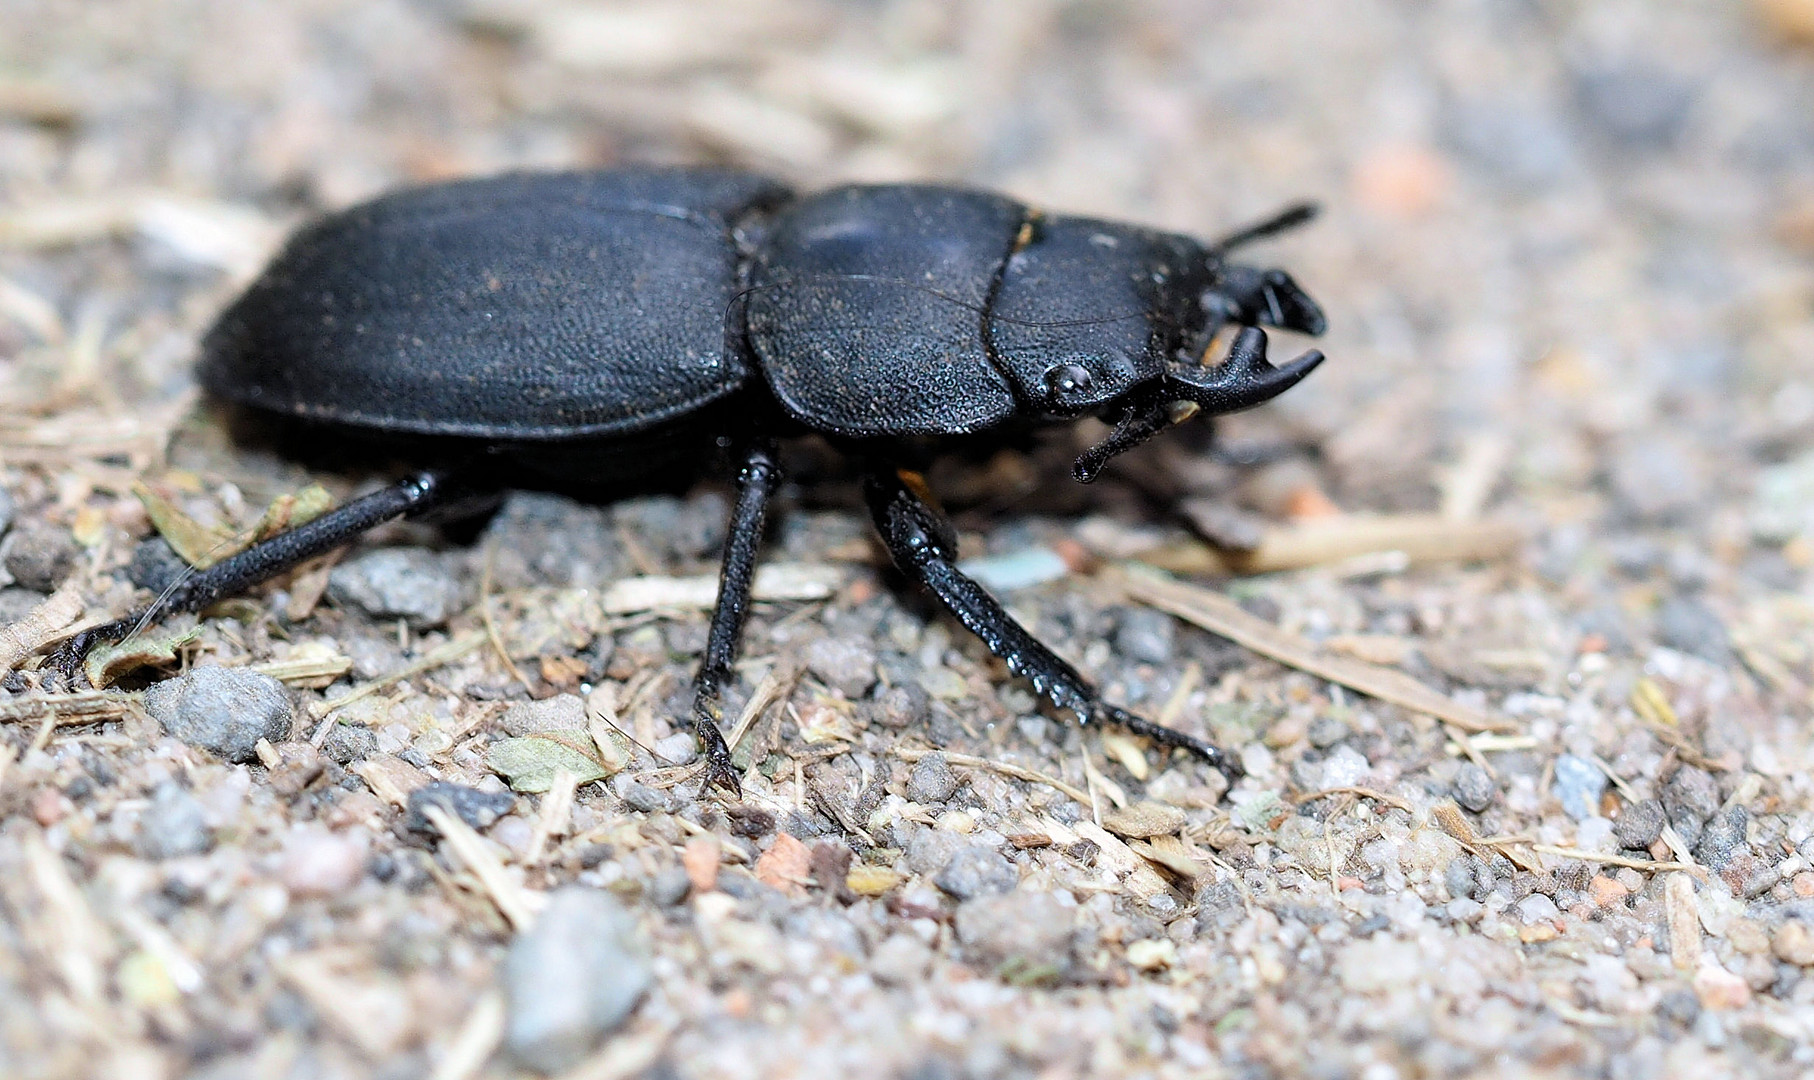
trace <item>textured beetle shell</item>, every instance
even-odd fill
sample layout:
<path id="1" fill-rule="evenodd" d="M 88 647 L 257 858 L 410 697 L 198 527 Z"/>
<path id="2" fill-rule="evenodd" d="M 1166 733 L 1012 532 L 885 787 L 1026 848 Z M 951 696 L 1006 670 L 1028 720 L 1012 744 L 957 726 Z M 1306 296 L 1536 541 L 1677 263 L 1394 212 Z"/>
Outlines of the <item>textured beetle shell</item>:
<path id="1" fill-rule="evenodd" d="M 603 173 L 517 174 L 404 191 L 326 218 L 300 232 L 205 338 L 200 376 L 206 388 L 223 397 L 270 411 L 392 431 L 514 439 L 562 439 L 640 431 L 738 390 L 751 374 L 737 339 L 728 342 L 724 318 L 739 288 L 742 257 L 731 233 L 740 216 L 784 201 L 787 189 L 761 177 L 719 170 L 623 170 Z"/>

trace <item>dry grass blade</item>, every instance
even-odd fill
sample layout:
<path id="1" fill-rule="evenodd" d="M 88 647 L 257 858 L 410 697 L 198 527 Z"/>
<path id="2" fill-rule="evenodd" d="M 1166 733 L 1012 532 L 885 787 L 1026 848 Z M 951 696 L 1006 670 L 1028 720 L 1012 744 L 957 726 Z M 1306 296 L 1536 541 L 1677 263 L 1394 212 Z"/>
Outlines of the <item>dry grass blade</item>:
<path id="1" fill-rule="evenodd" d="M 1537 853 L 1599 864 L 1622 867 L 1651 872 L 1683 871 L 1705 873 L 1703 869 L 1693 864 L 1673 861 L 1655 861 L 1544 844 L 1531 844 L 1531 850 Z"/>
<path id="2" fill-rule="evenodd" d="M 942 753 L 949 764 L 959 766 L 983 769 L 1014 778 L 1047 785 L 1063 793 L 1084 805 L 1090 805 L 1091 797 L 1088 792 L 1049 774 L 1011 764 L 953 752 L 911 748 L 896 748 L 895 755 L 910 763 L 915 763 L 931 753 Z"/>
<path id="3" fill-rule="evenodd" d="M 1395 796 L 1369 788 L 1358 786 L 1338 786 L 1297 795 L 1292 800 L 1294 804 L 1300 805 L 1323 798 L 1335 795 L 1351 795 L 1370 799 L 1410 813 L 1415 813 L 1415 808 L 1408 802 Z"/>
<path id="4" fill-rule="evenodd" d="M 518 885 L 476 832 L 463 821 L 440 806 L 424 805 L 423 811 L 454 855 L 477 879 L 498 910 L 518 932 L 526 931 L 533 923 L 542 898 Z"/>
<path id="5" fill-rule="evenodd" d="M 1285 632 L 1240 608 L 1237 604 L 1209 590 L 1179 582 L 1155 571 L 1134 568 L 1110 572 L 1112 580 L 1131 598 L 1167 612 L 1283 664 L 1412 711 L 1424 713 L 1468 731 L 1510 732 L 1517 729 L 1508 721 L 1497 719 L 1457 702 L 1400 671 L 1326 653 L 1301 637 Z"/>
<path id="6" fill-rule="evenodd" d="M 1515 526 L 1494 522 L 1448 520 L 1438 515 L 1399 515 L 1377 516 L 1346 515 L 1268 530 L 1252 551 L 1225 550 L 1201 543 L 1172 545 L 1142 557 L 1151 564 L 1172 572 L 1198 574 L 1258 574 L 1333 565 L 1360 556 L 1396 552 L 1412 563 L 1438 561 L 1481 561 L 1504 557 L 1517 549 L 1523 536 Z"/>
<path id="7" fill-rule="evenodd" d="M 82 615 L 84 604 L 76 584 L 72 580 L 29 611 L 23 619 L 0 629 L 0 671 L 9 670 L 20 661 L 52 642 Z"/>
<path id="8" fill-rule="evenodd" d="M 784 699 L 791 694 L 803 671 L 803 667 L 794 663 L 782 662 L 776 664 L 760 681 L 726 738 L 727 746 L 735 752 L 750 729 L 765 711 L 776 702 Z"/>
<path id="9" fill-rule="evenodd" d="M 121 719 L 134 709 L 132 699 L 116 692 L 92 690 L 67 694 L 27 695 L 0 702 L 0 722 L 43 721 L 47 718 L 54 720 L 54 727 Z"/>
<path id="10" fill-rule="evenodd" d="M 469 1013 L 432 1074 L 432 1080 L 467 1080 L 478 1075 L 501 1042 L 505 1031 L 506 1011 L 503 995 L 498 991 L 492 990 L 482 994 Z"/>

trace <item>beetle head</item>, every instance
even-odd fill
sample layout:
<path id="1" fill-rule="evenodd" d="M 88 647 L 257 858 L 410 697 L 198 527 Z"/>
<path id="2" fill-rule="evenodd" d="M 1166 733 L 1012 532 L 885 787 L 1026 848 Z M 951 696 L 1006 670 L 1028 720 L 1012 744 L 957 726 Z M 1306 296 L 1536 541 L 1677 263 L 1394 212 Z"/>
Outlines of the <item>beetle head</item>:
<path id="1" fill-rule="evenodd" d="M 1254 407 L 1289 389 L 1323 361 L 1323 354 L 1313 349 L 1280 368 L 1268 361 L 1266 326 L 1314 335 L 1324 333 L 1327 321 L 1316 302 L 1284 271 L 1225 263 L 1224 256 L 1233 248 L 1309 221 L 1316 211 L 1312 204 L 1297 204 L 1270 218 L 1226 236 L 1203 251 L 1208 283 L 1199 296 L 1194 346 L 1185 353 L 1202 354 L 1220 329 L 1232 323 L 1240 327 L 1223 362 L 1211 368 L 1177 359 L 1168 360 L 1162 377 L 1114 400 L 1101 416 L 1114 425 L 1110 435 L 1078 457 L 1072 473 L 1081 482 L 1093 480 L 1112 457 L 1136 447 L 1168 426 L 1204 412 L 1215 416 Z"/>

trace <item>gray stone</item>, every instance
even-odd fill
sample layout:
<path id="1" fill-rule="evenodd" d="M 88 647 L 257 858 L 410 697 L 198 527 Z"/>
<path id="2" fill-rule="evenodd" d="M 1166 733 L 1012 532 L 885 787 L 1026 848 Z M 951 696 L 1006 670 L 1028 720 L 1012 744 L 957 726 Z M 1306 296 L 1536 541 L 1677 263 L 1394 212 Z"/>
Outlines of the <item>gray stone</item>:
<path id="1" fill-rule="evenodd" d="M 921 725 L 926 721 L 930 706 L 930 696 L 918 682 L 898 682 L 877 698 L 872 707 L 871 715 L 882 726 L 897 730 Z"/>
<path id="2" fill-rule="evenodd" d="M 157 789 L 149 806 L 139 819 L 135 848 L 143 858 L 159 859 L 198 854 L 207 850 L 211 842 L 211 833 L 205 822 L 205 811 L 200 801 L 175 782 L 166 782 Z"/>
<path id="3" fill-rule="evenodd" d="M 1461 765 L 1452 784 L 1452 790 L 1457 803 L 1468 810 L 1478 813 L 1484 811 L 1492 805 L 1497 793 L 1495 782 L 1487 772 L 1474 762 L 1468 761 Z"/>
<path id="4" fill-rule="evenodd" d="M 946 893 L 960 900 L 970 900 L 977 897 L 1012 892 L 1018 884 L 1019 874 L 1013 863 L 996 851 L 976 843 L 964 843 L 933 877 L 933 883 Z"/>
<path id="5" fill-rule="evenodd" d="M 805 660 L 808 670 L 824 684 L 849 699 L 861 698 L 876 682 L 876 655 L 872 646 L 864 638 L 829 636 L 815 640 L 806 647 Z"/>
<path id="6" fill-rule="evenodd" d="M 689 764 L 697 758 L 697 747 L 695 738 L 690 731 L 681 731 L 655 741 L 653 749 L 657 758 L 665 763 L 676 766 Z"/>
<path id="7" fill-rule="evenodd" d="M 33 518 L 27 518 L 17 522 L 6 539 L 4 546 L 4 567 L 15 583 L 24 588 L 47 593 L 53 591 L 74 568 L 78 552 L 74 539 L 67 530 Z"/>
<path id="8" fill-rule="evenodd" d="M 1704 453 L 1671 437 L 1659 435 L 1622 440 L 1614 449 L 1608 467 L 1608 475 L 1613 491 L 1626 511 L 1637 519 L 1652 523 L 1670 523 L 1684 520 L 1704 504 L 1710 482 Z"/>
<path id="9" fill-rule="evenodd" d="M 1456 104 L 1443 115 L 1443 140 L 1474 170 L 1512 189 L 1547 187 L 1564 177 L 1574 165 L 1574 153 L 1564 130 L 1549 113 L 1524 105 L 1501 100 L 1483 99 Z"/>
<path id="10" fill-rule="evenodd" d="M 364 759 L 377 751 L 377 735 L 370 728 L 362 724 L 350 723 L 337 723 L 323 740 L 321 751 L 324 756 L 340 765 L 345 765 Z"/>
<path id="11" fill-rule="evenodd" d="M 6 488 L 0 486 L 0 538 L 4 537 L 13 522 L 16 506 L 14 499 Z"/>
<path id="12" fill-rule="evenodd" d="M 1554 901 L 1548 895 L 1533 892 L 1517 903 L 1517 907 L 1522 921 L 1527 925 L 1542 922 L 1549 922 L 1558 918 L 1560 913 Z"/>
<path id="13" fill-rule="evenodd" d="M 619 798 L 632 809 L 645 813 L 667 812 L 675 807 L 676 802 L 671 793 L 648 786 L 630 777 L 628 773 L 619 773 L 613 780 L 611 786 Z"/>
<path id="14" fill-rule="evenodd" d="M 514 736 L 525 736 L 561 732 L 585 732 L 587 726 L 584 702 L 575 694 L 561 694 L 547 699 L 512 703 L 500 719 L 500 724 L 507 733 Z"/>
<path id="15" fill-rule="evenodd" d="M 915 764 L 910 774 L 907 786 L 908 798 L 919 803 L 941 803 L 949 799 L 958 789 L 959 781 L 943 754 L 934 752 L 928 754 Z"/>
<path id="16" fill-rule="evenodd" d="M 515 807 L 515 797 L 506 791 L 490 792 L 446 781 L 434 781 L 410 793 L 407 803 L 406 827 L 411 831 L 428 834 L 437 830 L 426 814 L 426 808 L 433 806 L 452 813 L 474 829 L 486 829 Z"/>
<path id="17" fill-rule="evenodd" d="M 1657 840 L 1666 821 L 1664 806 L 1660 800 L 1652 798 L 1641 800 L 1626 807 L 1617 820 L 1615 830 L 1618 840 L 1622 847 L 1636 849 L 1646 849 Z"/>
<path id="18" fill-rule="evenodd" d="M 148 713 L 161 724 L 168 734 L 190 745 L 207 750 L 235 763 L 256 761 L 255 746 L 260 737 L 274 743 L 288 739 L 293 720 L 293 705 L 289 692 L 278 680 L 243 668 L 199 667 L 176 679 L 155 683 L 146 692 L 144 702 Z"/>
<path id="19" fill-rule="evenodd" d="M 685 900 L 691 889 L 691 881 L 686 868 L 679 866 L 668 866 L 658 871 L 650 881 L 648 888 L 649 897 L 658 907 L 669 908 L 674 907 Z"/>
<path id="20" fill-rule="evenodd" d="M 1309 726 L 1307 736 L 1312 746 L 1321 749 L 1328 749 L 1349 736 L 1351 732 L 1349 725 L 1342 719 L 1332 714 L 1323 714 L 1316 717 Z"/>
<path id="21" fill-rule="evenodd" d="M 628 1017 L 651 983 L 650 965 L 638 944 L 634 916 L 607 892 L 569 886 L 554 892 L 533 927 L 512 942 L 501 969 L 508 1006 L 505 1047 L 518 1062 L 541 1073 L 555 1073 L 573 1067 Z"/>
<path id="22" fill-rule="evenodd" d="M 1685 1027 L 1692 1025 L 1699 1018 L 1701 1011 L 1700 1002 L 1693 991 L 1685 987 L 1667 990 L 1657 1001 L 1656 1012 L 1660 1017 Z"/>
<path id="23" fill-rule="evenodd" d="M 1747 850 L 1746 834 L 1749 814 L 1743 806 L 1733 806 L 1722 813 L 1716 814 L 1707 824 L 1693 850 L 1696 859 L 1715 870 L 1723 870 L 1739 854 Z"/>
<path id="24" fill-rule="evenodd" d="M 1698 598 L 1677 596 L 1665 601 L 1658 611 L 1656 629 L 1658 641 L 1669 648 L 1701 657 L 1716 664 L 1725 665 L 1731 662 L 1732 652 L 1730 638 L 1723 622 L 1714 611 Z"/>
<path id="25" fill-rule="evenodd" d="M 31 610 L 47 598 L 44 594 L 31 590 L 13 587 L 0 588 L 0 627 L 6 627 L 26 617 Z"/>
<path id="26" fill-rule="evenodd" d="M 388 619 L 401 618 L 417 629 L 442 625 L 463 606 L 464 590 L 444 559 L 433 552 L 419 548 L 389 548 L 370 551 L 332 570 L 327 591 L 337 604 L 354 606 L 376 618 Z"/>
<path id="27" fill-rule="evenodd" d="M 1175 654 L 1176 621 L 1165 613 L 1147 608 L 1128 608 L 1121 613 L 1114 637 L 1114 647 L 1123 656 L 1135 661 L 1157 665 L 1169 665 Z"/>
<path id="28" fill-rule="evenodd" d="M 1464 854 L 1451 860 L 1444 871 L 1444 883 L 1451 897 L 1456 898 L 1465 898 L 1473 895 L 1476 884 L 1473 861 L 1470 856 Z"/>
<path id="29" fill-rule="evenodd" d="M 968 845 L 969 841 L 959 834 L 931 828 L 920 827 L 907 841 L 905 848 L 906 865 L 910 872 L 920 875 L 929 876 L 939 871 L 950 861 L 960 848 Z"/>
<path id="30" fill-rule="evenodd" d="M 1567 814 L 1577 822 L 1598 815 L 1600 799 L 1607 785 L 1607 776 L 1594 762 L 1572 754 L 1563 754 L 1558 757 L 1555 767 L 1553 791 Z"/>
<path id="31" fill-rule="evenodd" d="M 1061 977 L 1072 966 L 1079 943 L 1075 910 L 1062 904 L 1048 893 L 1018 894 L 984 897 L 968 901 L 959 907 L 954 921 L 958 939 L 969 959 L 993 970 L 1011 974 L 1023 981 L 1029 976 Z"/>
<path id="32" fill-rule="evenodd" d="M 608 509 L 584 505 L 557 495 L 515 491 L 486 528 L 486 544 L 495 551 L 494 576 L 499 588 L 518 588 L 533 585 L 595 588 L 632 570 Z"/>
<path id="33" fill-rule="evenodd" d="M 188 574 L 191 569 L 163 537 L 154 537 L 137 544 L 126 570 L 128 579 L 135 586 L 161 594 Z"/>
<path id="34" fill-rule="evenodd" d="M 1584 115 L 1593 127 L 1615 143 L 1629 148 L 1658 149 L 1672 145 L 1681 133 L 1696 95 L 1695 84 L 1661 69 L 1641 64 L 1584 72 L 1575 79 L 1576 96 Z"/>
<path id="35" fill-rule="evenodd" d="M 1718 810 L 1721 801 L 1716 782 L 1709 773 L 1695 766 L 1680 766 L 1663 786 L 1661 800 L 1670 823 L 1690 846 L 1697 844 L 1706 821 Z"/>

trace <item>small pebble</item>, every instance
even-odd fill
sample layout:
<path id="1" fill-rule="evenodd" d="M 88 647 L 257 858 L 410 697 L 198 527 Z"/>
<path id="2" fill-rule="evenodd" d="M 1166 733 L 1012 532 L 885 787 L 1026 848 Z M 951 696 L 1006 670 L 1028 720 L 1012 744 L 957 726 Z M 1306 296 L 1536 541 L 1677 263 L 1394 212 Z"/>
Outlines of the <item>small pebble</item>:
<path id="1" fill-rule="evenodd" d="M 1814 898 L 1814 871 L 1802 871 L 1793 876 L 1790 883 L 1793 894 L 1799 898 Z"/>
<path id="2" fill-rule="evenodd" d="M 163 537 L 154 537 L 136 545 L 126 571 L 128 579 L 133 585 L 160 594 L 182 579 L 191 569 Z"/>
<path id="3" fill-rule="evenodd" d="M 370 842 L 366 833 L 358 828 L 337 834 L 317 825 L 304 825 L 293 829 L 284 837 L 277 877 L 294 896 L 330 897 L 342 893 L 354 886 L 362 877 L 369 858 Z"/>
<path id="4" fill-rule="evenodd" d="M 1677 596 L 1665 601 L 1657 613 L 1657 636 L 1660 643 L 1678 651 L 1692 654 L 1722 666 L 1730 664 L 1732 653 L 1731 640 L 1723 621 L 1707 604 L 1698 598 Z"/>
<path id="5" fill-rule="evenodd" d="M 967 955 L 992 969 L 1013 968 L 1054 970 L 1055 976 L 1070 965 L 1075 941 L 1075 910 L 1064 906 L 1046 892 L 975 898 L 959 906 L 955 921 L 956 934 Z"/>
<path id="6" fill-rule="evenodd" d="M 897 730 L 923 725 L 927 717 L 930 704 L 929 696 L 924 688 L 916 682 L 902 682 L 894 685 L 876 699 L 872 707 L 872 717 L 882 726 Z"/>
<path id="7" fill-rule="evenodd" d="M 1706 822 L 1719 808 L 1721 800 L 1716 782 L 1708 772 L 1693 766 L 1684 765 L 1677 769 L 1663 787 L 1661 798 L 1668 820 L 1690 845 L 1696 842 Z"/>
<path id="8" fill-rule="evenodd" d="M 13 523 L 16 506 L 14 499 L 6 488 L 0 486 L 0 538 L 4 538 Z"/>
<path id="9" fill-rule="evenodd" d="M 1644 149 L 1662 149 L 1673 143 L 1681 132 L 1696 96 L 1694 84 L 1669 72 L 1641 63 L 1585 73 L 1576 78 L 1576 95 L 1586 119 L 1620 146 Z"/>
<path id="10" fill-rule="evenodd" d="M 292 797 L 300 793 L 322 773 L 324 768 L 319 751 L 310 743 L 301 741 L 285 741 L 274 746 L 279 761 L 268 769 L 267 778 L 273 789 L 282 795 Z"/>
<path id="11" fill-rule="evenodd" d="M 1170 664 L 1175 654 L 1176 621 L 1170 616 L 1157 610 L 1142 607 L 1125 609 L 1120 615 L 1114 637 L 1114 646 L 1117 652 L 1133 661 L 1161 666 Z"/>
<path id="12" fill-rule="evenodd" d="M 211 831 L 206 825 L 204 808 L 198 799 L 175 782 L 166 782 L 157 789 L 149 805 L 139 819 L 135 847 L 141 856 L 152 860 L 198 854 L 208 849 L 212 838 Z"/>
<path id="13" fill-rule="evenodd" d="M 1122 837 L 1142 839 L 1175 834 L 1181 830 L 1186 820 L 1184 811 L 1174 806 L 1150 801 L 1145 801 L 1111 812 L 1102 819 L 1103 828 Z"/>
<path id="14" fill-rule="evenodd" d="M 645 813 L 667 812 L 675 805 L 670 793 L 651 787 L 633 779 L 626 773 L 621 773 L 613 780 L 612 788 L 619 798 L 632 809 Z"/>
<path id="15" fill-rule="evenodd" d="M 28 517 L 17 522 L 4 542 L 4 568 L 18 586 L 47 594 L 55 590 L 74 568 L 78 552 L 77 545 L 68 530 L 34 518 Z"/>
<path id="16" fill-rule="evenodd" d="M 909 933 L 894 933 L 876 946 L 870 957 L 870 971 L 877 980 L 885 984 L 901 986 L 910 985 L 922 979 L 932 964 L 933 954 L 927 945 Z"/>
<path id="17" fill-rule="evenodd" d="M 1588 895 L 1596 906 L 1604 909 L 1622 905 L 1631 892 L 1624 884 L 1614 878 L 1596 874 L 1589 882 Z"/>
<path id="18" fill-rule="evenodd" d="M 1731 864 L 1736 856 L 1747 849 L 1746 833 L 1749 820 L 1748 812 L 1741 806 L 1734 806 L 1710 820 L 1693 849 L 1694 857 L 1714 870 L 1721 870 Z"/>
<path id="19" fill-rule="evenodd" d="M 1444 883 L 1451 897 L 1457 898 L 1470 897 L 1474 892 L 1476 881 L 1472 859 L 1468 856 L 1464 855 L 1453 859 L 1446 866 L 1444 872 Z"/>
<path id="20" fill-rule="evenodd" d="M 1595 763 L 1572 754 L 1562 754 L 1555 763 L 1553 791 L 1567 814 L 1576 821 L 1581 821 L 1598 814 L 1600 799 L 1607 785 L 1606 775 Z"/>
<path id="21" fill-rule="evenodd" d="M 439 807 L 454 814 L 472 828 L 481 830 L 488 828 L 515 807 L 515 797 L 507 792 L 488 792 L 472 787 L 445 781 L 433 781 L 411 792 L 408 797 L 405 825 L 411 832 L 431 835 L 437 831 L 425 812 L 427 807 Z"/>
<path id="22" fill-rule="evenodd" d="M 1749 1003 L 1751 998 L 1750 988 L 1742 978 L 1711 961 L 1706 961 L 1697 969 L 1692 982 L 1696 996 L 1704 1010 L 1719 1011 L 1741 1008 Z"/>
<path id="23" fill-rule="evenodd" d="M 1804 967 L 1814 966 L 1814 930 L 1810 930 L 1808 924 L 1798 919 L 1789 919 L 1780 924 L 1772 936 L 1770 944 L 1773 954 L 1782 961 Z"/>
<path id="24" fill-rule="evenodd" d="M 1652 798 L 1638 801 L 1625 807 L 1615 824 L 1615 833 L 1621 846 L 1630 849 L 1646 849 L 1657 840 L 1666 821 L 1664 806 L 1660 800 Z"/>
<path id="25" fill-rule="evenodd" d="M 1461 765 L 1452 784 L 1452 790 L 1457 803 L 1467 810 L 1478 813 L 1486 810 L 1491 806 L 1497 793 L 1493 778 L 1482 767 L 1470 761 Z"/>
<path id="26" fill-rule="evenodd" d="M 321 753 L 336 764 L 345 765 L 361 760 L 377 752 L 377 736 L 370 728 L 362 724 L 341 722 L 334 725 L 322 742 Z"/>
<path id="27" fill-rule="evenodd" d="M 1013 863 L 996 851 L 976 843 L 965 842 L 933 877 L 933 883 L 940 889 L 959 900 L 970 900 L 978 897 L 1012 892 L 1018 884 L 1019 874 Z"/>
<path id="28" fill-rule="evenodd" d="M 1529 925 L 1544 922 L 1551 922 L 1560 916 L 1560 912 L 1553 900 L 1543 893 L 1532 893 L 1519 902 L 1517 906 L 1520 916 L 1525 924 Z"/>
<path id="29" fill-rule="evenodd" d="M 648 894 L 651 901 L 659 907 L 666 908 L 674 907 L 685 900 L 691 891 L 692 885 L 686 868 L 681 866 L 669 866 L 658 870 L 649 883 Z"/>
<path id="30" fill-rule="evenodd" d="M 922 757 L 914 766 L 909 776 L 907 788 L 908 798 L 918 803 L 941 803 L 949 799 L 957 790 L 959 781 L 944 755 L 934 752 Z"/>
<path id="31" fill-rule="evenodd" d="M 1693 992 L 1685 988 L 1677 988 L 1666 991 L 1659 999 L 1656 1008 L 1658 1015 L 1663 1018 L 1685 1027 L 1692 1025 L 1698 1018 L 1701 1012 L 1701 1003 Z"/>
<path id="32" fill-rule="evenodd" d="M 1371 772 L 1371 766 L 1367 759 L 1351 746 L 1345 744 L 1336 747 L 1322 763 L 1320 780 L 1324 790 L 1355 786 Z"/>
<path id="33" fill-rule="evenodd" d="M 1307 730 L 1307 737 L 1312 746 L 1321 749 L 1327 749 L 1340 742 L 1351 734 L 1351 729 L 1345 721 L 1333 714 L 1321 714 L 1311 721 Z"/>
<path id="34" fill-rule="evenodd" d="M 288 690 L 275 679 L 243 668 L 199 667 L 178 678 L 156 683 L 146 690 L 144 702 L 147 711 L 173 737 L 234 762 L 256 762 L 256 743 L 262 738 L 274 743 L 288 740 L 293 721 L 293 704 Z"/>
<path id="35" fill-rule="evenodd" d="M 697 758 L 697 747 L 695 739 L 691 732 L 681 731 L 656 741 L 653 747 L 656 757 L 662 761 L 674 766 L 688 765 Z"/>
<path id="36" fill-rule="evenodd" d="M 518 1062 L 542 1073 L 556 1073 L 573 1067 L 626 1019 L 651 984 L 651 971 L 642 949 L 634 917 L 610 893 L 571 885 L 553 892 L 533 927 L 513 940 L 500 971 L 508 1003 L 505 1047 Z"/>
<path id="37" fill-rule="evenodd" d="M 422 548 L 386 548 L 368 552 L 334 568 L 329 577 L 328 594 L 337 604 L 356 607 L 377 619 L 403 618 L 417 629 L 441 626 L 464 605 L 464 588 L 441 556 Z"/>
<path id="38" fill-rule="evenodd" d="M 500 724 L 508 734 L 519 737 L 556 732 L 582 732 L 586 730 L 586 714 L 584 702 L 575 694 L 560 694 L 546 699 L 512 703 L 500 718 Z"/>
<path id="39" fill-rule="evenodd" d="M 828 636 L 816 640 L 806 647 L 805 660 L 809 672 L 828 687 L 853 700 L 864 696 L 876 682 L 876 654 L 866 640 L 858 637 Z"/>

